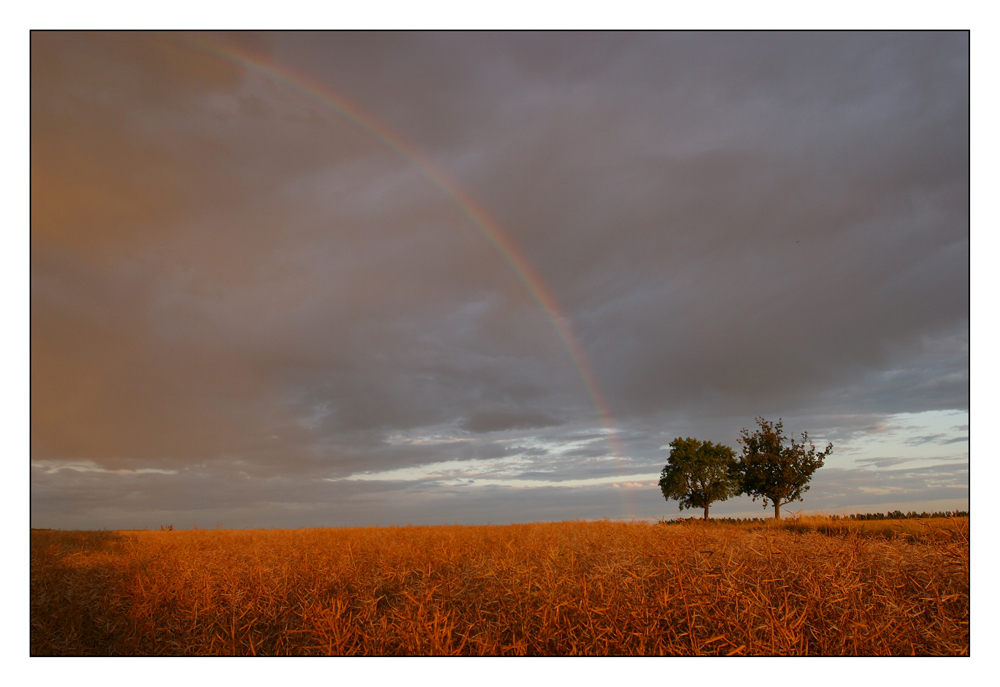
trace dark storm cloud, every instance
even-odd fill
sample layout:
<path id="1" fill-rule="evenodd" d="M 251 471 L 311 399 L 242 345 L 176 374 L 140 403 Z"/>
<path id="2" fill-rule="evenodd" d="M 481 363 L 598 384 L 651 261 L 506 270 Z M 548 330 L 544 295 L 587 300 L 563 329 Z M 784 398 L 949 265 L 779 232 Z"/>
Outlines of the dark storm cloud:
<path id="1" fill-rule="evenodd" d="M 643 413 L 662 408 L 718 407 L 720 400 L 745 412 L 762 404 L 776 407 L 851 383 L 966 330 L 967 302 L 966 148 L 967 118 L 961 41 L 875 35 L 814 40 L 784 34 L 756 40 L 706 36 L 699 44 L 698 59 L 664 60 L 654 88 L 649 69 L 628 80 L 631 98 L 615 97 L 622 86 L 582 88 L 564 84 L 547 89 L 536 107 L 524 109 L 513 147 L 505 142 L 497 177 L 480 184 L 495 206 L 516 209 L 505 223 L 530 246 L 568 304 L 619 412 Z M 673 40 L 636 40 L 635 54 Z M 537 118 L 538 111 L 558 112 L 569 120 Z M 542 132 L 537 120 L 552 122 L 552 130 Z M 955 359 L 945 351 L 934 367 Z M 768 75 L 755 81 L 743 73 Z"/>
<path id="2" fill-rule="evenodd" d="M 322 502 L 322 487 L 369 504 L 338 479 L 453 461 L 520 460 L 498 470 L 513 479 L 561 481 L 658 473 L 673 437 L 694 435 L 732 444 L 755 416 L 798 418 L 800 427 L 849 446 L 896 413 L 968 408 L 968 372 L 968 35 L 960 33 L 307 33 L 199 37 L 202 42 L 235 44 L 319 81 L 397 132 L 487 211 L 555 296 L 585 355 L 577 361 L 510 261 L 420 166 L 320 101 L 198 49 L 174 34 L 34 33 L 32 37 L 31 447 L 33 460 L 128 472 L 32 471 L 38 511 L 126 498 L 127 484 L 170 484 L 149 508 L 200 502 L 230 475 L 244 474 L 216 504 Z M 623 452 L 615 465 L 602 418 L 584 378 L 589 364 L 620 433 Z M 431 483 L 406 497 L 416 513 Z M 294 521 L 291 505 L 277 520 Z"/>
<path id="3" fill-rule="evenodd" d="M 494 411 L 478 412 L 461 423 L 461 427 L 468 431 L 476 433 L 486 433 L 514 429 L 522 429 L 547 427 L 561 424 L 561 421 L 542 413 Z"/>

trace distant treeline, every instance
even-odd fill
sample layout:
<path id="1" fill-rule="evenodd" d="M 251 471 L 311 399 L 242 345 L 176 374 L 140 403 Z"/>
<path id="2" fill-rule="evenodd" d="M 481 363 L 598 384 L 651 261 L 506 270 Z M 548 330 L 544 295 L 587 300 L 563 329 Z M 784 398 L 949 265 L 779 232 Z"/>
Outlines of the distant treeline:
<path id="1" fill-rule="evenodd" d="M 822 516 L 832 521 L 844 521 L 849 520 L 864 521 L 919 519 L 960 517 L 969 517 L 969 512 L 960 510 L 952 511 L 919 512 L 912 511 L 904 512 L 897 510 L 886 513 L 872 513 Z M 720 523 L 742 524 L 751 523 L 773 523 L 775 519 L 754 517 L 750 518 L 743 518 L 713 517 L 709 521 Z M 679 524 L 689 522 L 704 522 L 701 518 L 680 518 L 669 520 L 661 520 L 659 524 Z"/>
<path id="2" fill-rule="evenodd" d="M 959 517 L 969 517 L 968 511 L 937 511 L 930 513 L 909 511 L 905 513 L 897 510 L 885 514 L 879 513 L 853 514 L 846 516 L 831 515 L 829 519 L 836 520 L 872 520 L 905 519 L 917 519 Z"/>

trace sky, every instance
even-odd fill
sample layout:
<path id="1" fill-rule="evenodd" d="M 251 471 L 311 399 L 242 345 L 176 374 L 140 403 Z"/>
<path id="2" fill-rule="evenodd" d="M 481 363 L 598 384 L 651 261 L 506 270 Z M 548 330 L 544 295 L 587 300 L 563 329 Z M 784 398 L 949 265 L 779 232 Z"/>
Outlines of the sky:
<path id="1" fill-rule="evenodd" d="M 969 35 L 963 32 L 301 33 L 33 33 L 31 37 L 30 453 L 31 525 L 56 528 L 285 527 L 503 523 L 606 518 L 647 520 L 700 515 L 664 498 L 656 484 L 674 438 L 691 436 L 740 448 L 739 433 L 763 416 L 834 450 L 805 496 L 782 513 L 969 509 L 970 255 Z M 712 505 L 712 515 L 766 516 L 773 512 L 743 496 Z"/>

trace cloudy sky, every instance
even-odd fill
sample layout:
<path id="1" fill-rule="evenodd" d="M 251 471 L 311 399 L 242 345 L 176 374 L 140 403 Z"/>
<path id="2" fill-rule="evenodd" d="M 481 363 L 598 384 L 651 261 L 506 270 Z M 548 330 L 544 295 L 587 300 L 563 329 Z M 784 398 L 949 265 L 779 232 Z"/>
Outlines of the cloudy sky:
<path id="1" fill-rule="evenodd" d="M 471 33 L 115 34 L 34 32 L 31 38 L 31 508 L 33 527 L 90 528 L 394 525 L 672 517 L 683 514 L 655 487 L 673 437 L 690 436 L 731 445 L 760 415 L 836 448 L 805 498 L 783 512 L 967 508 L 969 488 L 969 41 L 967 33 Z M 712 514 L 767 515 L 760 503 L 743 498 L 713 505 Z"/>

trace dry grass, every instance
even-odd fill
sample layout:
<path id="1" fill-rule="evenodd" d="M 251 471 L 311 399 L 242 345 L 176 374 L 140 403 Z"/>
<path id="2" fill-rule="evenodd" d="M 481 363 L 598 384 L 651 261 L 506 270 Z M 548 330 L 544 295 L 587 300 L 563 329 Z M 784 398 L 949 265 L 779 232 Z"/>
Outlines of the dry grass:
<path id="1" fill-rule="evenodd" d="M 779 527 L 756 527 L 580 522 L 521 525 L 291 530 L 62 532 L 34 530 L 31 536 L 31 654 L 36 655 L 460 655 L 967 655 L 969 651 L 969 570 L 968 519 L 929 522 L 906 536 L 868 536 L 866 527 L 834 528 L 832 521 L 800 519 Z"/>

